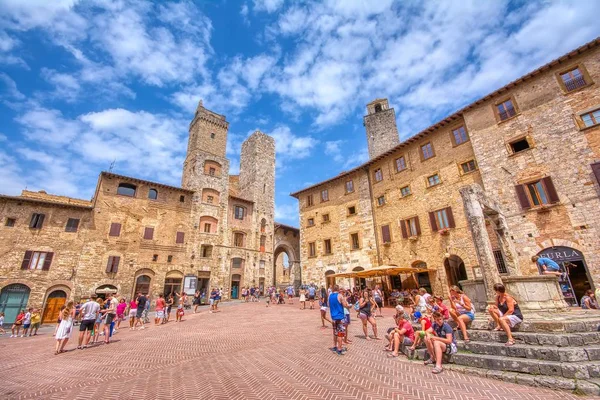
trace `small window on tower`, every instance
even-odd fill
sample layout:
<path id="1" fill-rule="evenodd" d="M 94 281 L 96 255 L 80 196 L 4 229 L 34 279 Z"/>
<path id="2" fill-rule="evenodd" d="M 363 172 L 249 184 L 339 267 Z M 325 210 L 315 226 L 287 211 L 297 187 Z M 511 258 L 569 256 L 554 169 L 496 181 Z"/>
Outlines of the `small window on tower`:
<path id="1" fill-rule="evenodd" d="M 211 139 L 214 139 L 216 135 L 214 134 L 216 133 L 211 133 L 210 135 Z"/>
<path id="2" fill-rule="evenodd" d="M 375 112 L 377 113 L 382 111 L 382 105 L 380 104 L 376 104 L 374 108 Z"/>

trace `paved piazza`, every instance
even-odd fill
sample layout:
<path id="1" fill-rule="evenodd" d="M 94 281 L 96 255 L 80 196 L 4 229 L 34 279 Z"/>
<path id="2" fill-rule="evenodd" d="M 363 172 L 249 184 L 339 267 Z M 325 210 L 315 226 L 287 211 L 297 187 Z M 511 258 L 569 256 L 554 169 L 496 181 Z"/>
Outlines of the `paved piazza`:
<path id="1" fill-rule="evenodd" d="M 75 340 L 67 345 L 68 353 L 54 356 L 54 342 L 51 331 L 35 338 L 1 338 L 0 343 L 0 358 L 3 362 L 0 398 L 91 399 L 396 399 L 581 399 L 565 392 L 557 392 L 475 377 L 449 371 L 437 376 L 419 362 L 408 362 L 406 358 L 390 359 L 383 350 L 383 341 L 368 342 L 358 336 L 362 331 L 354 320 L 350 332 L 354 340 L 345 356 L 338 356 L 327 349 L 332 346 L 330 329 L 320 329 L 319 310 L 298 310 L 298 304 L 266 307 L 264 302 L 258 303 L 225 305 L 220 313 L 210 314 L 205 310 L 198 314 L 188 314 L 183 323 L 174 323 L 133 332 L 125 329 L 115 335 L 113 344 L 74 351 Z M 387 315 L 377 320 L 382 332 L 393 323 L 391 310 L 385 310 Z"/>

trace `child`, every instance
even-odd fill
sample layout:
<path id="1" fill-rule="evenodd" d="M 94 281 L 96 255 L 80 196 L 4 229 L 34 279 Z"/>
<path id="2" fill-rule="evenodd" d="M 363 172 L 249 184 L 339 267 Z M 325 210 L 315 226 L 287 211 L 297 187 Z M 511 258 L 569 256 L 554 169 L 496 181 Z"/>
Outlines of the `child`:
<path id="1" fill-rule="evenodd" d="M 3 329 L 4 319 L 5 314 L 2 312 L 0 312 L 0 334 L 3 335 L 7 332 Z"/>
<path id="2" fill-rule="evenodd" d="M 36 336 L 41 323 L 41 317 L 40 310 L 36 309 L 34 309 L 32 314 L 31 317 L 31 329 L 29 333 L 29 336 Z"/>
<path id="3" fill-rule="evenodd" d="M 409 359 L 412 359 L 417 346 L 429 335 L 433 334 L 433 330 L 432 325 L 430 318 L 424 315 L 417 311 L 414 314 L 415 319 L 417 319 L 417 322 L 421 324 L 421 330 L 417 332 L 416 331 L 415 340 L 412 346 L 407 350 L 409 351 L 408 356 Z"/>
<path id="4" fill-rule="evenodd" d="M 449 311 L 448 307 L 443 303 L 443 297 L 439 296 L 434 296 L 435 304 L 434 308 L 433 306 L 433 312 L 437 311 L 441 313 L 443 317 L 444 320 L 446 321 L 450 318 Z"/>

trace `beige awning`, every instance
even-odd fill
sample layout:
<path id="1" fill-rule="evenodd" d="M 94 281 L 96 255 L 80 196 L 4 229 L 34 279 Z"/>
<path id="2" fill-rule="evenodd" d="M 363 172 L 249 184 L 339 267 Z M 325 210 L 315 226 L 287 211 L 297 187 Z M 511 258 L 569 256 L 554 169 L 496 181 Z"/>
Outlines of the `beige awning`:
<path id="1" fill-rule="evenodd" d="M 351 278 L 353 277 L 362 278 L 391 275 L 408 274 L 426 272 L 430 271 L 426 268 L 401 267 L 390 265 L 386 265 L 382 266 L 376 267 L 366 270 L 360 271 L 347 272 L 330 275 L 330 277 L 343 278 Z"/>

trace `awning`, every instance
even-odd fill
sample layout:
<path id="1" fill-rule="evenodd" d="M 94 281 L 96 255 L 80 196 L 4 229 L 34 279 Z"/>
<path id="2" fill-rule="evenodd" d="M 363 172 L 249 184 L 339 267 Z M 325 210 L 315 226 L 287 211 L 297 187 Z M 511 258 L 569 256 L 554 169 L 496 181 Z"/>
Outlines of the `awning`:
<path id="1" fill-rule="evenodd" d="M 391 275 L 408 274 L 426 272 L 430 271 L 426 268 L 401 267 L 390 265 L 381 266 L 372 268 L 367 270 L 359 271 L 347 272 L 330 275 L 329 277 L 349 278 L 353 277 L 362 278 Z"/>
<path id="2" fill-rule="evenodd" d="M 118 291 L 116 287 L 112 286 L 103 286 L 97 289 L 96 289 L 95 293 L 100 294 L 117 293 Z"/>

